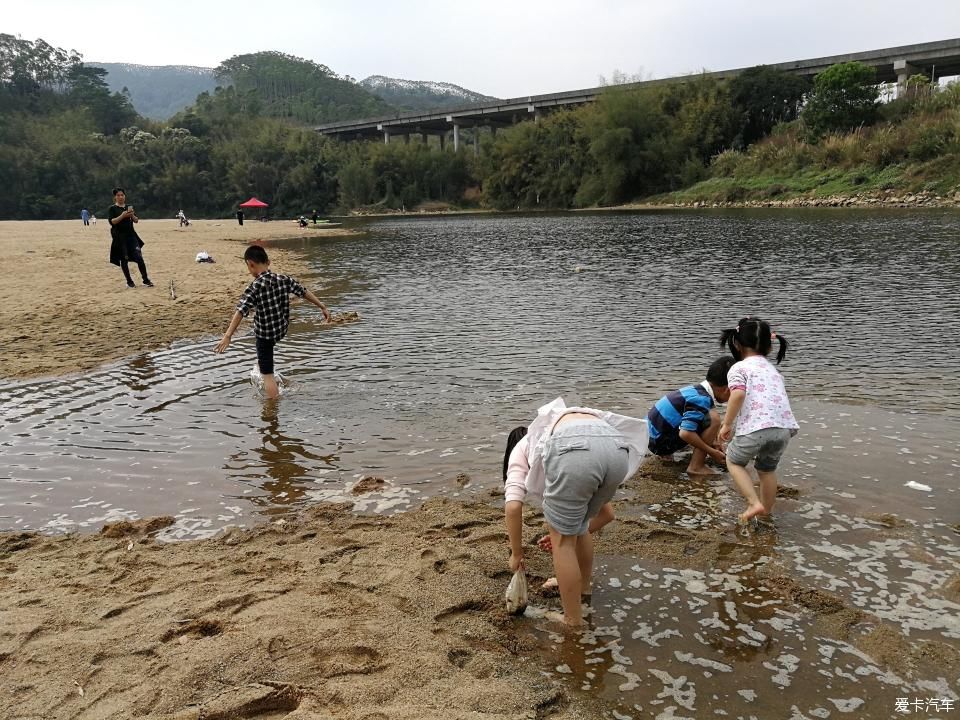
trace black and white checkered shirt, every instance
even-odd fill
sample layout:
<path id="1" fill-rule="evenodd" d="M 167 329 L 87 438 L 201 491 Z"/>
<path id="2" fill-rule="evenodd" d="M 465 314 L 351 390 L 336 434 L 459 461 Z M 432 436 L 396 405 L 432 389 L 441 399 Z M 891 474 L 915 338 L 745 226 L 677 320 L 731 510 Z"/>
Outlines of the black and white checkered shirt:
<path id="1" fill-rule="evenodd" d="M 235 309 L 245 317 L 254 309 L 254 332 L 257 337 L 269 340 L 280 340 L 286 335 L 289 323 L 289 294 L 293 294 L 301 298 L 305 295 L 306 290 L 298 281 L 290 277 L 267 270 L 256 277 L 245 290 Z"/>

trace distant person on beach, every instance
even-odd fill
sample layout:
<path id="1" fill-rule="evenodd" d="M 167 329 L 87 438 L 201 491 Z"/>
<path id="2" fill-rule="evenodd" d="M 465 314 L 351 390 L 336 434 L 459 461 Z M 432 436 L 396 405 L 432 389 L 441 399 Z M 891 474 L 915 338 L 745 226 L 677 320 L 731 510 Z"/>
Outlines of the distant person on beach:
<path id="1" fill-rule="evenodd" d="M 135 284 L 130 274 L 127 262 L 132 261 L 137 263 L 144 286 L 153 287 L 153 284 L 148 277 L 147 270 L 142 254 L 142 248 L 144 244 L 134 228 L 134 224 L 139 222 L 132 205 L 127 205 L 124 188 L 117 187 L 113 189 L 114 203 L 108 211 L 108 218 L 112 240 L 110 252 L 110 262 L 121 267 L 128 287 L 133 288 Z"/>
<path id="2" fill-rule="evenodd" d="M 799 427 L 790 407 L 782 376 L 766 357 L 770 353 L 774 338 L 779 344 L 777 363 L 782 361 L 788 346 L 787 339 L 774 333 L 767 322 L 753 317 L 740 319 L 736 328 L 724 330 L 720 340 L 721 346 L 727 346 L 737 361 L 728 371 L 729 404 L 719 432 L 719 440 L 726 444 L 726 458 L 728 470 L 747 503 L 747 510 L 739 516 L 741 524 L 756 516 L 771 513 L 775 501 L 777 488 L 776 468 L 790 440 L 798 431 Z M 761 485 L 759 498 L 746 467 L 752 460 Z"/>
<path id="3" fill-rule="evenodd" d="M 561 397 L 537 409 L 537 417 L 528 428 L 516 428 L 509 435 L 504 457 L 505 473 L 505 517 L 511 551 L 509 566 L 513 572 L 524 566 L 522 508 L 528 498 L 542 501 L 542 508 L 549 532 L 549 542 L 541 545 L 551 550 L 563 609 L 562 623 L 575 627 L 583 624 L 582 597 L 591 595 L 593 562 L 593 542 L 590 522 L 602 515 L 601 526 L 613 519 L 611 501 L 618 487 L 636 471 L 644 454 L 646 443 L 646 428 L 643 420 L 594 409 L 566 406 Z"/>
<path id="4" fill-rule="evenodd" d="M 91 224 L 96 225 L 97 221 L 96 215 L 92 213 L 91 212 L 90 218 L 90 222 Z"/>
<path id="5" fill-rule="evenodd" d="M 83 208 L 81 212 L 81 216 L 82 222 L 84 226 L 88 226 L 90 223 L 90 214 L 87 208 Z"/>
<path id="6" fill-rule="evenodd" d="M 271 271 L 267 252 L 259 245 L 249 245 L 244 254 L 244 260 L 248 271 L 254 278 L 242 295 L 224 335 L 215 348 L 215 353 L 222 353 L 229 347 L 232 337 L 243 318 L 254 310 L 254 327 L 258 365 L 264 381 L 264 390 L 267 397 L 272 399 L 279 396 L 279 391 L 274 375 L 274 347 L 286 335 L 289 324 L 289 293 L 304 298 L 322 311 L 325 322 L 329 322 L 331 317 L 327 307 L 310 291 L 306 289 L 295 279 Z"/>
<path id="7" fill-rule="evenodd" d="M 314 209 L 311 216 L 313 224 L 316 225 L 318 221 L 318 214 L 316 209 Z"/>
<path id="8" fill-rule="evenodd" d="M 182 209 L 179 209 L 176 217 L 179 221 L 179 227 L 189 226 L 189 221 L 185 215 Z"/>
<path id="9" fill-rule="evenodd" d="M 235 213 L 238 221 L 238 225 L 243 226 L 244 222 L 244 213 L 242 209 L 238 209 L 239 210 Z"/>
<path id="10" fill-rule="evenodd" d="M 716 445 L 721 423 L 719 415 L 714 408 L 716 404 L 728 402 L 729 394 L 727 375 L 735 360 L 730 356 L 724 356 L 714 361 L 708 368 L 705 382 L 683 387 L 660 398 L 647 414 L 650 452 L 661 457 L 669 457 L 689 445 L 693 448 L 693 454 L 686 470 L 688 474 L 712 474 L 717 472 L 705 464 L 706 458 L 710 457 L 720 464 L 725 464 L 725 454 Z"/>

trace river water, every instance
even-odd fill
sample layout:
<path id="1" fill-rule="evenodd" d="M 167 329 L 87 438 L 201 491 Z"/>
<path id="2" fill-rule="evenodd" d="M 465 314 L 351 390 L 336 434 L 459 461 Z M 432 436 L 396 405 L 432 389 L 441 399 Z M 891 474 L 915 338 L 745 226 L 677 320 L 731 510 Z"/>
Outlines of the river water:
<path id="1" fill-rule="evenodd" d="M 776 210 L 400 218 L 362 224 L 360 236 L 281 243 L 305 253 L 316 273 L 305 280 L 335 311 L 358 310 L 362 322 L 323 328 L 313 307 L 298 307 L 276 362 L 290 387 L 278 404 L 265 404 L 250 387 L 253 338 L 237 339 L 226 356 L 213 355 L 214 338 L 174 345 L 78 376 L 0 385 L 0 529 L 91 532 L 107 521 L 167 513 L 178 518 L 167 538 L 206 537 L 229 525 L 246 524 L 325 500 L 353 502 L 357 510 L 390 512 L 414 507 L 425 496 L 485 496 L 498 485 L 504 435 L 552 397 L 640 416 L 664 392 L 700 379 L 720 350 L 717 336 L 744 314 L 761 315 L 792 344 L 781 368 L 802 429 L 781 469 L 781 483 L 800 489 L 778 521 L 778 550 L 804 578 L 923 638 L 958 643 L 960 606 L 939 592 L 959 571 L 960 469 L 960 215 L 954 212 Z M 741 687 L 722 677 L 733 656 L 682 635 L 666 644 L 669 676 L 602 684 L 623 717 L 740 706 L 744 717 L 761 702 L 758 681 Z M 672 616 L 672 627 L 701 621 L 697 593 L 732 593 L 724 577 L 691 577 L 637 558 L 606 558 L 603 573 L 618 581 L 599 592 L 598 623 L 616 630 L 618 658 L 662 657 L 647 641 L 658 633 L 651 624 L 626 633 L 639 601 L 670 606 L 677 586 L 686 589 L 690 618 Z M 728 523 L 739 502 L 722 479 L 648 509 L 649 516 L 693 528 Z M 882 697 L 892 716 L 893 695 L 905 689 L 856 657 L 835 703 L 821 697 L 812 718 L 859 709 L 856 698 Z M 809 650 L 758 650 L 770 667 L 762 687 L 775 690 L 792 677 L 817 677 L 816 661 L 850 649 L 811 644 Z M 871 516 L 894 512 L 907 528 L 894 539 L 871 536 Z M 957 678 L 931 678 L 911 690 L 926 697 L 955 693 Z M 768 613 L 783 645 L 792 631 L 803 637 L 803 620 Z M 364 475 L 385 478 L 384 491 L 356 497 L 349 490 Z M 706 622 L 735 627 L 737 611 L 721 603 L 721 613 Z M 699 704 L 691 705 L 688 685 L 702 673 Z M 575 681 L 597 688 L 584 669 Z M 628 664 L 606 663 L 627 678 Z"/>

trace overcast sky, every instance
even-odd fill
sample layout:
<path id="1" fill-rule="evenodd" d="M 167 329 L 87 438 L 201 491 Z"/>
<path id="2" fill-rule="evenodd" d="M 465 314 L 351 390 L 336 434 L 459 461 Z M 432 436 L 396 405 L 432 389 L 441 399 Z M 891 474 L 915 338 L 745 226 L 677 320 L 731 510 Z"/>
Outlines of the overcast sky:
<path id="1" fill-rule="evenodd" d="M 238 0 L 128 0 L 9 0 L 0 18 L 0 31 L 32 40 L 42 38 L 52 45 L 79 51 L 86 61 L 215 67 L 221 60 L 239 54 L 272 49 L 325 64 L 337 73 L 361 79 L 373 74 L 409 79 L 448 81 L 491 96 L 514 97 L 594 86 L 615 72 L 658 78 L 702 70 L 718 70 L 960 37 L 960 0 L 929 0 L 912 4 L 903 0 L 807 0 L 803 1 L 761 0 L 550 0 L 474 1 L 285 0 L 281 2 Z"/>

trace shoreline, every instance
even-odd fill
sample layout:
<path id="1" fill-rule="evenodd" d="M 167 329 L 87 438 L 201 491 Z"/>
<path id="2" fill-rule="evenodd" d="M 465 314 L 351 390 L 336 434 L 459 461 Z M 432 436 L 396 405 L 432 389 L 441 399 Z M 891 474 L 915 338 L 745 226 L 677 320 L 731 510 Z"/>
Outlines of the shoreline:
<path id="1" fill-rule="evenodd" d="M 960 189 L 951 198 L 927 191 L 913 192 L 887 190 L 889 191 L 857 193 L 852 195 L 838 194 L 823 196 L 800 195 L 781 199 L 771 198 L 731 201 L 698 200 L 650 202 L 630 203 L 605 209 L 618 210 L 662 208 L 681 209 L 746 208 L 852 208 L 875 209 L 953 209 L 960 208 Z"/>
<path id="2" fill-rule="evenodd" d="M 536 615 L 516 619 L 506 613 L 502 596 L 510 577 L 499 490 L 491 490 L 485 501 L 428 500 L 418 509 L 389 516 L 354 513 L 348 505 L 318 504 L 292 518 L 228 530 L 211 539 L 164 543 L 157 538 L 173 518 L 155 518 L 107 525 L 96 535 L 47 536 L 29 532 L 0 532 L 0 602 L 4 623 L 0 638 L 1 687 L 16 718 L 141 717 L 166 720 L 248 717 L 288 718 L 292 720 L 453 719 L 521 720 L 536 716 L 567 720 L 608 717 L 610 700 L 578 690 L 566 672 L 549 672 L 559 661 L 555 653 L 572 642 L 557 626 Z M 598 558 L 642 555 L 644 564 L 677 572 L 736 571 L 763 542 L 731 543 L 728 529 L 684 528 L 637 517 L 638 508 L 667 499 L 678 489 L 677 466 L 649 458 L 615 503 L 618 518 L 597 540 Z M 960 650 L 944 642 L 914 639 L 774 562 L 763 570 L 764 582 L 777 594 L 785 610 L 807 618 L 817 636 L 854 647 L 886 671 L 915 680 L 960 671 Z M 528 508 L 523 528 L 533 605 L 558 608 L 558 597 L 543 595 L 539 585 L 553 572 L 549 555 L 535 548 L 544 517 Z M 610 658 L 581 670 L 618 673 Z M 899 529 L 893 523 L 881 533 L 896 538 Z M 603 571 L 597 572 L 594 587 L 608 583 Z"/>
<path id="3" fill-rule="evenodd" d="M 79 221 L 11 221 L 0 223 L 0 245 L 9 264 L 16 270 L 16 280 L 0 285 L 0 376 L 12 381 L 67 375 L 96 368 L 115 360 L 167 347 L 174 342 L 191 338 L 215 337 L 227 327 L 232 309 L 250 278 L 240 258 L 245 243 L 261 240 L 267 242 L 273 268 L 298 277 L 312 272 L 294 251 L 269 247 L 269 242 L 300 237 L 322 238 L 353 234 L 349 229 L 305 230 L 278 223 L 249 223 L 243 227 L 223 221 L 194 221 L 183 230 L 172 220 L 142 220 L 137 228 L 145 243 L 143 254 L 154 288 L 142 287 L 135 263 L 129 265 L 137 287 L 126 288 L 120 268 L 108 263 L 110 236 L 106 221 L 85 228 Z M 199 251 L 208 252 L 217 262 L 199 264 L 194 259 Z"/>

